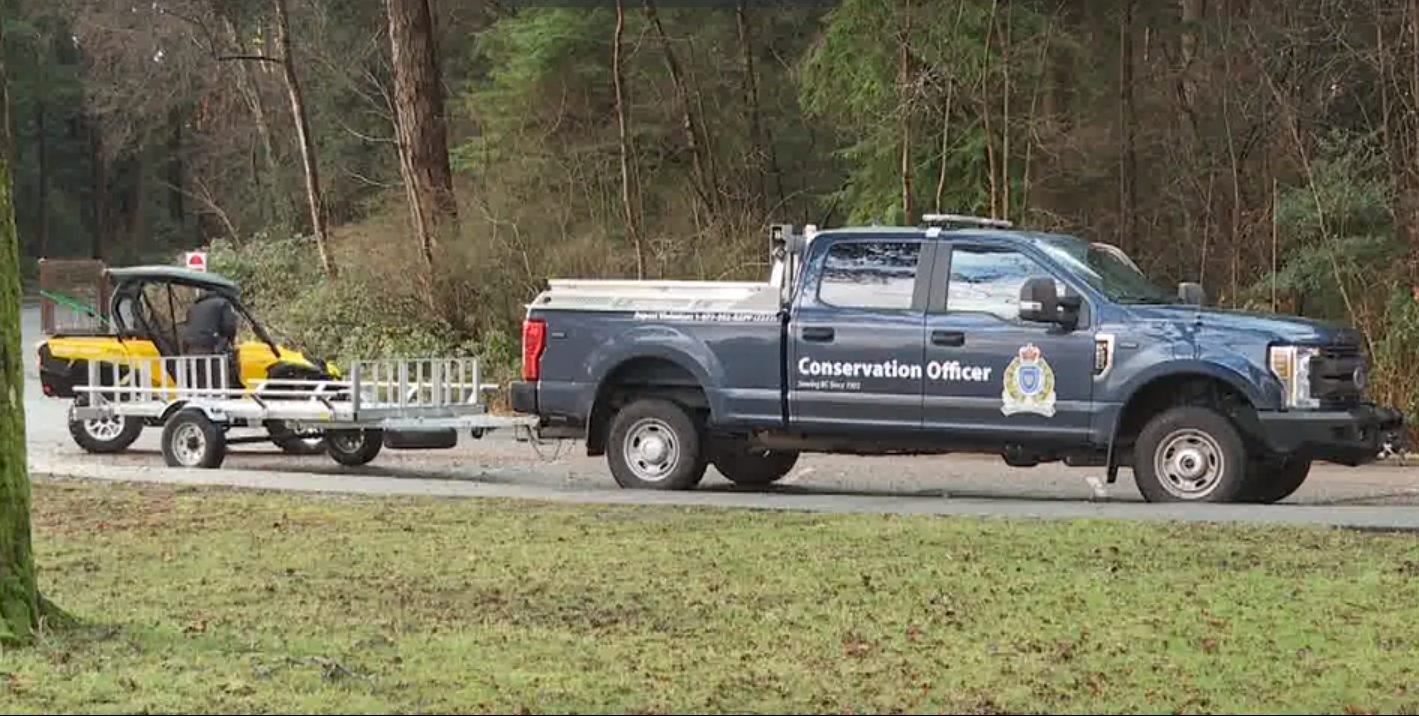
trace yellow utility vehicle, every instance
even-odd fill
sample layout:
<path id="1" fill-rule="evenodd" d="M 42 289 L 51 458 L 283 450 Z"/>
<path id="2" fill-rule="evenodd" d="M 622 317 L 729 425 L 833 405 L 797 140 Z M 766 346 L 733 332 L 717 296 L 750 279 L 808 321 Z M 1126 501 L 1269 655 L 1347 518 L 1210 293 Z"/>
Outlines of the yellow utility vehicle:
<path id="1" fill-rule="evenodd" d="M 158 360 L 187 354 L 181 338 L 189 307 L 205 292 L 215 292 L 230 301 L 242 323 L 230 365 L 228 389 L 254 389 L 262 380 L 331 380 L 341 376 L 337 368 L 327 361 L 310 358 L 295 350 L 277 344 L 242 302 L 238 285 L 224 276 L 173 266 L 156 265 L 106 269 L 106 276 L 113 285 L 108 310 L 109 332 L 55 334 L 37 344 L 39 374 L 44 395 L 72 400 L 69 422 L 70 433 L 77 444 L 92 453 L 115 453 L 129 448 L 146 427 L 161 427 L 168 416 L 146 417 L 116 414 L 98 418 L 77 417 L 74 408 L 86 405 L 92 394 L 75 389 L 88 384 L 91 362 L 106 366 L 105 370 L 150 358 L 157 365 L 171 362 Z M 272 442 L 290 454 L 316 454 L 326 449 L 320 432 L 301 432 L 287 428 L 281 420 L 266 420 L 262 426 L 266 434 L 248 438 L 227 438 L 227 442 Z M 116 385 L 139 374 L 131 371 L 127 376 L 104 376 L 103 385 Z M 150 379 L 155 383 L 176 381 L 181 377 L 163 375 L 161 370 Z"/>

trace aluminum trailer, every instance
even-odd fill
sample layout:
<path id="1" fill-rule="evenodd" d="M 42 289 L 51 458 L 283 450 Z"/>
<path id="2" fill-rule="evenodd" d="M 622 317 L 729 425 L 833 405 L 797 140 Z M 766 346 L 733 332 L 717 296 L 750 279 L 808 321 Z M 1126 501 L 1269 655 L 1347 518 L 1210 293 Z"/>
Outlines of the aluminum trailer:
<path id="1" fill-rule="evenodd" d="M 243 441 L 227 437 L 232 428 L 261 426 L 277 420 L 297 431 L 324 436 L 327 453 L 340 464 L 354 466 L 370 463 L 383 447 L 452 448 L 461 429 L 477 439 L 489 430 L 531 428 L 536 418 L 491 415 L 484 397 L 499 386 L 481 382 L 480 364 L 477 358 L 430 358 L 355 361 L 347 380 L 272 379 L 257 381 L 249 388 L 233 387 L 230 359 L 220 354 L 90 361 L 87 384 L 74 390 L 89 395 L 85 405 L 75 407 L 75 416 L 83 420 L 122 417 L 162 421 L 162 452 L 167 466 L 217 468 L 223 463 L 228 444 Z"/>

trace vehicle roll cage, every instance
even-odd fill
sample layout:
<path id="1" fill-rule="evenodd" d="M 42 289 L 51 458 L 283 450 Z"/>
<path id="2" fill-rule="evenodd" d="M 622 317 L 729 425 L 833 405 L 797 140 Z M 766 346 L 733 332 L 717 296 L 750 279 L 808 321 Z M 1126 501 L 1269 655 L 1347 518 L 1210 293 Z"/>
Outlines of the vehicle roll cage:
<path id="1" fill-rule="evenodd" d="M 180 337 L 177 333 L 176 303 L 173 292 L 173 286 L 184 286 L 216 293 L 228 299 L 238 314 L 248 323 L 259 340 L 267 345 L 275 356 L 280 356 L 278 345 L 260 322 L 256 320 L 242 300 L 238 285 L 221 275 L 165 266 L 141 266 L 108 269 L 104 272 L 115 284 L 110 301 L 109 311 L 118 339 L 141 336 L 152 339 L 164 355 L 182 354 Z M 169 313 L 173 316 L 172 337 L 163 336 L 149 317 L 155 310 L 145 291 L 150 284 L 166 288 Z M 138 326 L 129 326 L 120 308 L 125 301 L 132 301 L 132 314 Z"/>

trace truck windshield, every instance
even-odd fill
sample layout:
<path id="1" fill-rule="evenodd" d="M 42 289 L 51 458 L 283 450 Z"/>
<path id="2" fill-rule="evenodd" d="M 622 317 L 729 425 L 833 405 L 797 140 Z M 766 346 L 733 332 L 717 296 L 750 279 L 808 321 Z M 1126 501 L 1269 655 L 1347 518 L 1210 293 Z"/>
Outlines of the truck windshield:
<path id="1" fill-rule="evenodd" d="M 1178 302 L 1176 294 L 1162 289 L 1143 273 L 1131 259 L 1118 248 L 1106 244 L 1090 243 L 1072 238 L 1041 241 L 1042 248 L 1068 267 L 1076 275 L 1112 300 L 1121 303 L 1169 304 Z"/>

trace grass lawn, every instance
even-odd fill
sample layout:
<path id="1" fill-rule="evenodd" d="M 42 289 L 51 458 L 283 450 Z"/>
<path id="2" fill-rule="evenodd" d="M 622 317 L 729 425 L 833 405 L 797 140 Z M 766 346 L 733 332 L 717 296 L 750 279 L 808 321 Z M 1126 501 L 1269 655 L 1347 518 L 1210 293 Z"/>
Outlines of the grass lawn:
<path id="1" fill-rule="evenodd" d="M 0 707 L 6 712 L 464 713 L 473 712 L 944 712 L 954 713 L 1165 712 L 1415 712 L 1419 707 L 1419 538 L 1321 529 L 768 513 L 664 507 L 563 506 L 536 502 L 337 497 L 46 481 L 35 484 L 35 539 L 43 590 L 85 624 L 48 635 L 33 649 L 0 653 Z"/>

